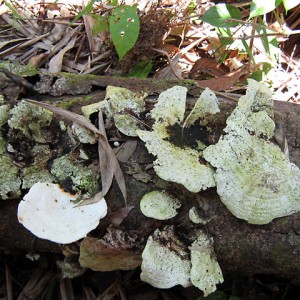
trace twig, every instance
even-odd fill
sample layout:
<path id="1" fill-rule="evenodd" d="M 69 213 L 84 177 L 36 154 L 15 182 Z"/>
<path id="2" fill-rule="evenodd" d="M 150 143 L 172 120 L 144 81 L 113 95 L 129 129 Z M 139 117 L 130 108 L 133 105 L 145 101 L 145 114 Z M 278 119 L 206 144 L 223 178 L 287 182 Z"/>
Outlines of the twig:
<path id="1" fill-rule="evenodd" d="M 5 266 L 5 270 L 6 286 L 6 290 L 7 300 L 13 300 L 12 282 L 11 273 L 11 272 L 10 268 L 6 263 Z"/>

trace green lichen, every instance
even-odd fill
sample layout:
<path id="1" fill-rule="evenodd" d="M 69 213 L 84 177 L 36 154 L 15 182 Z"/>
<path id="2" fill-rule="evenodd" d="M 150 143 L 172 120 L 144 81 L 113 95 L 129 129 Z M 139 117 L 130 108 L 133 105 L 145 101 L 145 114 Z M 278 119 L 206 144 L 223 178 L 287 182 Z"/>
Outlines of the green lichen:
<path id="1" fill-rule="evenodd" d="M 3 136 L 1 134 L 0 136 L 0 155 L 4 154 L 6 150 L 6 143 L 7 143 Z"/>
<path id="2" fill-rule="evenodd" d="M 51 174 L 55 176 L 60 183 L 63 183 L 66 179 L 70 179 L 72 184 L 72 190 L 77 191 L 82 191 L 91 195 L 97 191 L 98 187 L 98 178 L 94 176 L 92 170 L 84 166 L 78 162 L 75 162 L 70 159 L 69 155 L 65 155 L 61 157 L 54 160 L 51 169 Z"/>
<path id="3" fill-rule="evenodd" d="M 92 144 L 98 143 L 97 142 L 97 136 L 89 130 L 82 126 L 76 123 L 74 123 L 71 128 L 72 128 L 72 131 L 81 143 Z"/>
<path id="4" fill-rule="evenodd" d="M 55 182 L 55 178 L 50 173 L 47 169 L 47 164 L 51 156 L 51 151 L 48 145 L 37 144 L 33 147 L 32 152 L 34 159 L 33 165 L 23 168 L 22 171 L 22 188 L 27 189 L 31 188 L 35 183 L 40 182 Z"/>
<path id="5" fill-rule="evenodd" d="M 0 108 L 0 127 L 1 127 L 8 121 L 9 117 L 9 106 L 7 105 L 1 105 Z"/>
<path id="6" fill-rule="evenodd" d="M 24 189 L 28 189 L 32 187 L 35 183 L 40 182 L 49 182 L 53 183 L 55 180 L 54 176 L 49 173 L 50 172 L 45 169 L 40 169 L 40 166 L 31 166 L 25 168 L 22 173 L 22 188 Z"/>
<path id="7" fill-rule="evenodd" d="M 21 195 L 20 186 L 21 188 L 21 181 L 18 174 L 19 173 L 19 169 L 14 165 L 12 160 L 8 155 L 2 154 L 0 156 L 0 164 L 1 168 L 0 177 L 0 196 L 2 200 L 16 198 Z"/>
<path id="8" fill-rule="evenodd" d="M 163 127 L 156 126 L 154 131 L 151 132 L 147 131 L 138 131 L 139 136 L 146 144 L 147 150 L 158 158 L 154 162 L 154 169 L 158 176 L 167 181 L 176 182 L 183 185 L 190 191 L 195 193 L 207 188 L 215 185 L 213 169 L 209 166 L 198 163 L 200 155 L 198 151 L 188 147 L 182 149 L 163 139 L 168 136 Z"/>
<path id="9" fill-rule="evenodd" d="M 0 64 L 0 69 L 3 68 L 7 69 L 11 72 L 15 74 L 17 74 L 24 77 L 25 76 L 33 76 L 39 73 L 38 72 L 38 71 L 32 64 L 22 65 L 16 62 L 4 61 L 3 60 Z"/>
<path id="10" fill-rule="evenodd" d="M 186 126 L 190 126 L 196 122 L 194 121 L 205 118 L 207 114 L 215 114 L 219 112 L 220 112 L 218 99 L 217 98 L 215 94 L 208 88 L 206 88 L 202 93 L 196 103 L 188 117 L 186 118 L 185 123 Z"/>
<path id="11" fill-rule="evenodd" d="M 211 220 L 206 217 L 208 216 L 201 216 L 201 215 L 198 211 L 196 207 L 192 207 L 189 211 L 189 213 L 188 214 L 191 221 L 196 224 L 200 224 L 204 225 L 208 223 Z"/>
<path id="12" fill-rule="evenodd" d="M 47 142 L 42 131 L 42 129 L 49 126 L 51 122 L 53 113 L 50 111 L 29 103 L 23 100 L 17 104 L 10 112 L 11 117 L 8 121 L 8 123 L 11 128 L 20 130 L 26 137 L 33 138 L 37 142 L 43 143 Z"/>
<path id="13" fill-rule="evenodd" d="M 171 125 L 177 124 L 183 121 L 186 105 L 186 100 L 187 88 L 179 86 L 175 86 L 160 94 L 157 102 L 151 112 L 151 116 L 156 122 L 156 124 Z"/>
<path id="14" fill-rule="evenodd" d="M 144 93 L 135 93 L 127 89 L 119 87 L 108 86 L 106 90 L 106 94 L 105 99 L 103 102 L 103 107 L 105 112 L 107 116 L 114 118 L 114 122 L 116 127 L 124 134 L 130 136 L 137 136 L 136 131 L 140 128 L 140 124 L 136 118 L 141 113 L 145 110 L 144 98 L 148 95 Z"/>
<path id="15" fill-rule="evenodd" d="M 235 216 L 254 224 L 267 224 L 275 218 L 289 215 L 300 210 L 300 189 L 299 185 L 300 177 L 300 169 L 288 159 L 278 146 L 272 143 L 269 139 L 273 137 L 275 125 L 271 117 L 273 113 L 273 104 L 270 93 L 264 85 L 249 79 L 249 86 L 246 95 L 241 98 L 239 104 L 227 121 L 226 133 L 216 145 L 210 146 L 204 150 L 204 157 L 216 170 L 217 191 L 222 201 Z"/>
<path id="16" fill-rule="evenodd" d="M 103 107 L 103 101 L 99 101 L 101 102 L 94 103 L 84 106 L 83 105 L 81 109 L 82 111 L 84 116 L 88 119 L 90 118 L 90 115 L 99 111 L 99 109 L 102 109 Z"/>
<path id="17" fill-rule="evenodd" d="M 157 229 L 148 239 L 142 255 L 141 276 L 141 280 L 146 282 L 155 287 L 162 288 L 169 288 L 179 284 L 186 287 L 192 284 L 202 290 L 205 297 L 216 290 L 216 285 L 223 282 L 223 276 L 213 248 L 213 239 L 209 237 L 201 231 L 195 233 L 195 239 L 190 247 L 186 247 L 184 243 L 175 235 L 171 227 L 166 227 L 161 231 Z"/>
<path id="18" fill-rule="evenodd" d="M 92 100 L 92 96 L 79 96 L 77 97 L 66 98 L 62 101 L 59 101 L 55 103 L 56 106 L 64 109 L 68 109 L 75 105 L 84 105 L 88 103 Z"/>

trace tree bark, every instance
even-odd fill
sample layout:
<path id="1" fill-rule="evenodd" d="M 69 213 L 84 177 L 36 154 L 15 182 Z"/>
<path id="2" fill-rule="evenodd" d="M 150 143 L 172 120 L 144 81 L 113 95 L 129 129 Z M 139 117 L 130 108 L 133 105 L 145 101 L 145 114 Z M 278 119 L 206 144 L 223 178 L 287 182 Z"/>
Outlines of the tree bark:
<path id="1" fill-rule="evenodd" d="M 271 274 L 292 279 L 296 282 L 300 282 L 300 212 L 287 217 L 276 219 L 266 225 L 251 225 L 234 217 L 221 202 L 215 188 L 194 194 L 189 192 L 177 184 L 165 182 L 157 177 L 151 166 L 153 159 L 142 142 L 138 140 L 138 146 L 129 161 L 121 164 L 125 177 L 128 195 L 127 205 L 133 207 L 120 225 L 115 225 L 114 216 L 119 214 L 124 204 L 122 196 L 115 183 L 106 197 L 109 208 L 109 214 L 100 223 L 99 227 L 88 236 L 82 243 L 89 243 L 97 248 L 98 239 L 106 233 L 103 245 L 98 245 L 101 250 L 93 249 L 97 256 L 105 248 L 107 252 L 105 257 L 113 257 L 116 252 L 124 254 L 123 261 L 130 256 L 133 262 L 128 267 L 140 265 L 141 253 L 148 236 L 157 228 L 162 228 L 166 225 L 173 225 L 178 235 L 183 236 L 188 232 L 198 228 L 203 230 L 214 238 L 214 249 L 223 273 L 251 275 L 256 274 Z M 65 103 L 71 111 L 79 112 L 80 107 L 88 103 L 96 102 L 104 98 L 104 88 L 108 85 L 113 85 L 126 87 L 134 91 L 146 91 L 149 95 L 145 102 L 149 110 L 152 106 L 156 99 L 155 95 L 176 84 L 188 86 L 189 91 L 188 104 L 190 108 L 195 101 L 194 95 L 200 94 L 200 90 L 191 82 L 185 82 L 145 80 L 126 78 L 87 76 L 80 77 L 80 86 L 75 81 L 75 77 L 70 81 L 70 75 L 59 75 L 54 78 L 45 74 L 35 85 L 37 94 L 27 98 L 47 100 L 51 99 L 54 103 Z M 2 201 L 0 209 L 0 243 L 2 252 L 11 253 L 23 251 L 32 252 L 60 252 L 67 247 L 44 240 L 38 239 L 18 223 L 16 210 L 20 199 Z M 177 216 L 169 221 L 159 221 L 143 216 L 139 209 L 139 202 L 144 194 L 155 189 L 167 189 L 176 194 L 183 204 Z M 275 101 L 275 117 L 276 123 L 282 126 L 288 142 L 291 161 L 300 167 L 300 107 L 294 104 Z M 225 120 L 236 105 L 236 96 L 229 96 L 233 99 L 218 95 L 222 112 L 217 119 L 212 120 L 215 131 L 215 140 L 220 136 L 225 125 Z M 188 217 L 188 210 L 194 206 L 199 208 L 200 212 L 210 221 L 204 225 L 193 224 Z M 149 176 L 150 180 L 146 183 L 137 176 L 140 172 L 146 172 Z M 6 96 L 12 85 L 6 82 L 2 86 L 2 93 Z M 59 81 L 66 85 L 66 90 L 54 86 Z M 140 166 L 140 171 L 132 172 L 133 164 Z M 78 250 L 80 242 L 70 245 Z M 122 264 L 119 268 L 126 269 Z M 67 146 L 61 143 L 62 148 Z M 49 97 L 49 93 L 54 97 Z"/>

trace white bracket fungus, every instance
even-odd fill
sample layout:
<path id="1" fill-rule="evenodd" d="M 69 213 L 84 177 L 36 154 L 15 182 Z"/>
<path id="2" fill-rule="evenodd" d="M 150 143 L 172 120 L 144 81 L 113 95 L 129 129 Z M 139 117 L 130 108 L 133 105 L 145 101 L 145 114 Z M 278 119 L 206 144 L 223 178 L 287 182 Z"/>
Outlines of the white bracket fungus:
<path id="1" fill-rule="evenodd" d="M 144 195 L 140 202 L 140 207 L 141 211 L 144 215 L 148 217 L 153 218 L 160 220 L 166 220 L 175 217 L 177 214 L 177 210 L 181 205 L 179 200 L 170 195 L 164 191 L 153 191 Z"/>
<path id="2" fill-rule="evenodd" d="M 190 272 L 191 264 L 189 259 L 189 255 L 185 246 L 182 242 L 178 240 L 171 230 L 160 231 L 158 229 L 148 238 L 147 243 L 142 254 L 142 263 L 141 268 L 142 272 L 140 276 L 142 281 L 146 282 L 157 288 L 170 288 L 179 284 L 185 287 L 190 286 Z"/>
<path id="3" fill-rule="evenodd" d="M 216 290 L 216 284 L 221 283 L 224 281 L 221 269 L 216 259 L 213 248 L 213 242 L 212 238 L 208 238 L 204 233 L 200 233 L 197 238 L 189 248 L 191 251 L 191 278 L 192 284 L 200 289 L 204 292 L 204 297 L 205 297 Z"/>
<path id="4" fill-rule="evenodd" d="M 249 80 L 249 85 L 246 95 L 240 98 L 238 105 L 228 119 L 225 134 L 216 145 L 209 146 L 203 151 L 204 158 L 216 168 L 216 175 L 217 191 L 222 201 L 237 218 L 243 219 L 253 224 L 266 224 L 276 218 L 290 215 L 300 210 L 300 170 L 295 164 L 291 163 L 278 146 L 272 143 L 269 139 L 273 137 L 275 125 L 272 119 L 273 111 L 273 103 L 270 92 L 264 85 L 253 80 Z"/>
<path id="5" fill-rule="evenodd" d="M 101 218 L 105 217 L 107 210 L 106 200 L 103 197 L 99 202 L 85 206 L 77 206 L 72 202 L 78 198 L 78 194 L 72 195 L 64 191 L 56 184 L 39 182 L 33 185 L 22 201 L 18 205 L 18 219 L 21 224 L 35 235 L 40 238 L 63 244 L 71 243 L 85 237 L 89 232 L 97 227 Z"/>
<path id="6" fill-rule="evenodd" d="M 197 233 L 197 238 L 188 249 L 174 234 L 172 228 L 161 231 L 157 230 L 149 238 L 142 254 L 142 264 L 141 266 L 142 272 L 140 276 L 142 281 L 146 282 L 155 287 L 162 288 L 169 288 L 179 284 L 186 287 L 192 284 L 202 290 L 205 297 L 216 290 L 216 284 L 223 282 L 223 275 L 213 250 L 213 239 L 202 232 Z"/>
<path id="7" fill-rule="evenodd" d="M 214 172 L 211 166 L 199 163 L 199 159 L 202 155 L 201 151 L 197 150 L 198 146 L 192 147 L 186 145 L 178 146 L 168 140 L 171 136 L 168 130 L 172 126 L 179 124 L 176 132 L 179 136 L 185 134 L 183 125 L 186 101 L 186 95 L 187 91 L 186 87 L 176 86 L 160 94 L 157 102 L 151 113 L 152 118 L 156 121 L 151 132 L 139 130 L 137 132 L 140 139 L 144 141 L 149 152 L 158 157 L 154 162 L 154 169 L 159 177 L 167 181 L 176 182 L 185 186 L 185 188 L 194 193 L 204 190 L 215 185 Z M 214 98 L 209 90 L 206 90 L 203 96 L 199 98 L 190 116 L 190 120 L 187 125 L 193 124 L 196 119 L 205 115 L 205 113 L 215 113 L 219 111 L 217 106 L 216 97 Z M 214 102 L 205 110 L 200 103 L 205 98 L 209 102 Z M 196 140 L 199 145 L 201 141 Z"/>

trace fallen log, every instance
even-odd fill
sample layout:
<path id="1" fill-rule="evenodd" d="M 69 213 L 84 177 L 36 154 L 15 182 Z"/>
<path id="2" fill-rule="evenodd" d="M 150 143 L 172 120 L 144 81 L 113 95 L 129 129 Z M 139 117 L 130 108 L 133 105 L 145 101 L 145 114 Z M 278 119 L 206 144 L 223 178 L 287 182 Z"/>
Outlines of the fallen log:
<path id="1" fill-rule="evenodd" d="M 214 250 L 223 273 L 248 275 L 259 274 L 270 274 L 291 279 L 299 284 L 300 278 L 300 213 L 298 212 L 286 217 L 278 218 L 265 225 L 253 225 L 232 215 L 221 201 L 214 187 L 198 193 L 188 192 L 182 185 L 164 181 L 157 176 L 152 167 L 154 158 L 147 150 L 143 142 L 138 140 L 137 148 L 128 161 L 121 163 L 127 188 L 127 206 L 131 208 L 124 215 L 124 200 L 118 187 L 115 182 L 106 197 L 110 211 L 97 228 L 86 238 L 69 246 L 64 246 L 37 238 L 24 228 L 17 220 L 17 204 L 29 187 L 22 188 L 18 196 L 2 202 L 0 212 L 0 239 L 1 251 L 5 253 L 25 252 L 59 252 L 71 248 L 77 259 L 80 252 L 80 261 L 83 266 L 98 270 L 122 269 L 132 269 L 140 264 L 142 251 L 148 237 L 158 228 L 162 229 L 166 226 L 173 226 L 175 232 L 183 241 L 188 241 L 189 232 L 201 229 L 214 239 Z M 52 97 L 37 94 L 29 97 L 33 99 L 51 100 L 52 104 L 57 104 L 78 113 L 82 105 L 98 102 L 104 98 L 104 88 L 108 85 L 127 87 L 134 91 L 146 91 L 149 95 L 145 100 L 149 112 L 156 100 L 156 95 L 168 88 L 178 84 L 188 86 L 190 93 L 187 100 L 188 107 L 192 107 L 195 102 L 193 95 L 199 94 L 200 90 L 190 82 L 163 82 L 151 80 L 80 76 L 80 86 L 73 75 L 71 81 L 68 76 L 62 74 L 55 76 L 44 75 L 40 81 L 35 84 L 36 92 L 44 94 L 51 93 Z M 139 209 L 139 203 L 144 194 L 156 189 L 163 189 L 171 191 L 181 200 L 182 206 L 177 216 L 169 220 L 161 221 L 145 217 Z M 287 140 L 291 162 L 300 167 L 299 133 L 300 119 L 300 107 L 294 104 L 275 101 L 275 122 Z M 6 125 L 1 129 L 7 136 L 7 143 L 15 149 L 9 152 L 22 175 L 24 168 L 31 165 L 36 158 L 30 150 L 36 144 L 18 130 L 12 130 Z M 53 158 L 70 152 L 78 156 L 78 144 L 73 144 L 68 135 L 57 133 L 59 125 L 52 120 L 51 126 L 43 132 L 46 139 L 42 144 L 50 145 L 51 152 L 45 166 L 50 169 Z M 226 119 L 236 105 L 237 100 L 219 95 L 221 113 L 209 121 L 213 127 L 213 140 L 218 140 L 225 126 Z M 203 224 L 195 224 L 188 217 L 189 210 L 194 206 L 207 222 Z M 107 128 L 109 139 L 125 141 L 125 136 L 115 136 L 115 128 Z M 91 161 L 96 161 L 96 146 L 83 146 L 84 150 L 89 152 Z M 5 96 L 11 86 L 6 82 L 2 90 Z M 103 265 L 109 258 L 110 266 Z"/>

